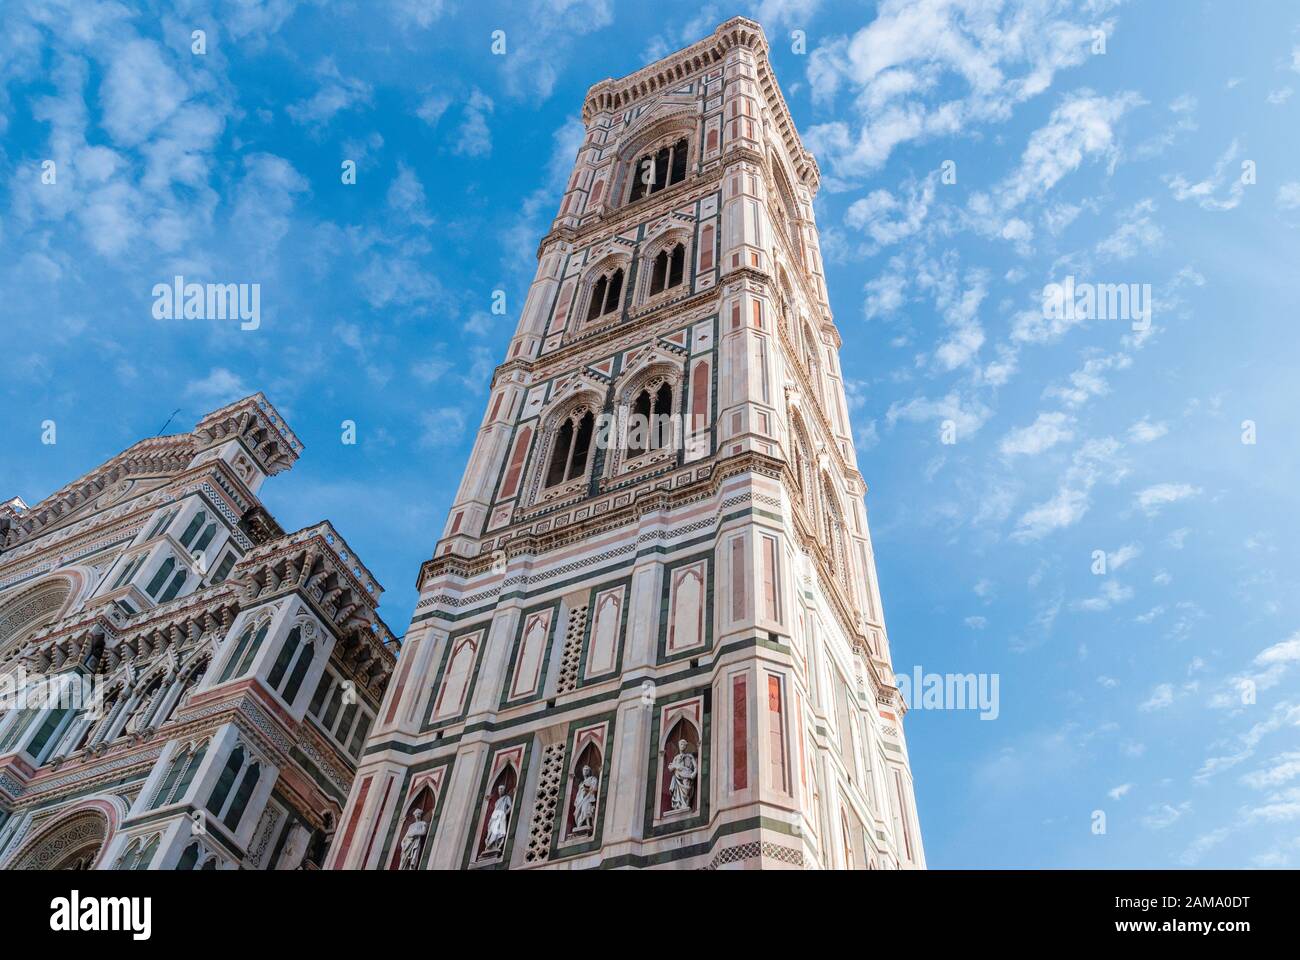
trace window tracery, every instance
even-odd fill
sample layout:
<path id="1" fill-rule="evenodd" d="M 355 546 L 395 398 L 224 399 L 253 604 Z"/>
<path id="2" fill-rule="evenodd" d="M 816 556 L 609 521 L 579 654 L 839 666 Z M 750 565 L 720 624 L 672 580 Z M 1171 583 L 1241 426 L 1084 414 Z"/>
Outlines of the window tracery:
<path id="1" fill-rule="evenodd" d="M 640 156 L 630 169 L 632 181 L 628 199 L 630 204 L 683 181 L 686 175 L 689 152 L 689 140 L 683 137 L 672 143 L 664 145 Z"/>

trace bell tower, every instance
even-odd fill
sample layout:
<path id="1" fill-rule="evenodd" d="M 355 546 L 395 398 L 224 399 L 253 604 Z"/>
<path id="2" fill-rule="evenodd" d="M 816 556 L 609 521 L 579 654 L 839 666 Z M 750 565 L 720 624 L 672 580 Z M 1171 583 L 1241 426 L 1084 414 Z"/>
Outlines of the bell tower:
<path id="1" fill-rule="evenodd" d="M 706 38 L 625 78 L 592 86 L 582 109 L 586 133 L 504 362 L 495 374 L 482 425 L 442 537 L 419 574 L 420 595 L 394 677 L 371 731 L 329 861 L 337 869 L 923 867 L 924 858 L 864 503 L 866 485 L 857 465 L 813 213 L 819 168 L 801 142 L 770 66 L 763 31 L 754 21 L 733 17 Z"/>

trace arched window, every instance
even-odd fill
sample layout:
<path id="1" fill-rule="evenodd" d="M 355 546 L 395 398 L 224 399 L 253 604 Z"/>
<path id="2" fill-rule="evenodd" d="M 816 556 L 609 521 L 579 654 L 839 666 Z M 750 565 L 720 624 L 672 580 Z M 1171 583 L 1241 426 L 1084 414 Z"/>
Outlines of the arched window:
<path id="1" fill-rule="evenodd" d="M 585 473 L 594 427 L 594 416 L 590 410 L 579 410 L 569 415 L 557 430 L 545 480 L 545 486 L 550 487 L 578 477 Z"/>
<path id="2" fill-rule="evenodd" d="M 776 217 L 796 256 L 802 259 L 802 240 L 799 229 L 798 210 L 789 182 L 779 162 L 773 156 L 771 165 L 780 201 Z"/>
<path id="3" fill-rule="evenodd" d="M 160 836 L 156 834 L 143 848 L 135 852 L 133 860 L 129 866 L 124 863 L 123 869 L 134 870 L 148 870 L 159 844 Z"/>
<path id="4" fill-rule="evenodd" d="M 673 442 L 673 389 L 667 381 L 661 381 L 656 388 L 653 383 L 642 389 L 631 405 L 628 424 L 626 457 L 630 459 L 667 446 Z"/>
<path id="5" fill-rule="evenodd" d="M 792 414 L 790 433 L 794 459 L 793 467 L 800 496 L 800 500 L 806 511 L 809 521 L 816 528 L 816 507 L 815 484 L 810 448 L 802 421 L 798 414 Z"/>
<path id="6" fill-rule="evenodd" d="M 146 554 L 142 554 L 131 561 L 130 560 L 124 565 L 120 574 L 114 583 L 112 589 L 116 590 L 125 584 L 136 571 L 146 558 Z"/>
<path id="7" fill-rule="evenodd" d="M 188 573 L 184 568 L 176 571 L 167 588 L 158 599 L 159 604 L 166 603 L 175 598 L 184 586 L 188 578 Z"/>
<path id="8" fill-rule="evenodd" d="M 302 631 L 301 626 L 295 626 L 290 632 L 268 677 L 268 684 L 280 693 L 284 700 L 292 706 L 307 671 L 314 657 L 314 644 L 309 640 L 304 644 L 301 637 Z"/>
<path id="9" fill-rule="evenodd" d="M 269 621 L 263 624 L 254 635 L 255 626 L 250 624 L 241 636 L 217 683 L 223 683 L 235 676 L 242 675 L 251 664 L 257 653 L 269 627 Z"/>
<path id="10" fill-rule="evenodd" d="M 176 565 L 176 561 L 174 557 L 169 556 L 164 560 L 147 586 L 146 591 L 149 596 L 156 599 L 166 580 L 172 573 Z"/>
<path id="11" fill-rule="evenodd" d="M 163 693 L 164 674 L 160 672 L 153 677 L 143 688 L 137 688 L 134 705 L 130 708 L 130 713 L 123 728 L 128 733 L 135 733 L 143 729 L 149 721 L 152 710 Z"/>
<path id="12" fill-rule="evenodd" d="M 180 540 L 181 545 L 188 549 L 207 519 L 207 513 L 203 510 L 199 510 L 189 524 L 183 534 Z"/>
<path id="13" fill-rule="evenodd" d="M 159 836 L 155 835 L 146 843 L 141 839 L 137 838 L 129 844 L 119 864 L 118 869 L 123 870 L 147 870 L 159 844 Z"/>
<path id="14" fill-rule="evenodd" d="M 217 526 L 215 521 L 208 524 L 195 544 L 193 549 L 197 553 L 201 553 L 206 549 L 213 539 L 216 533 Z"/>
<path id="15" fill-rule="evenodd" d="M 683 283 L 685 247 L 681 242 L 673 246 L 660 251 L 654 261 L 649 293 L 653 295 Z"/>
<path id="16" fill-rule="evenodd" d="M 828 477 L 822 476 L 823 523 L 823 545 L 830 559 L 833 571 L 841 584 L 847 588 L 849 580 L 849 573 L 846 548 L 846 535 L 844 519 L 839 504 L 838 497 Z"/>
<path id="17" fill-rule="evenodd" d="M 676 143 L 664 146 L 653 152 L 647 153 L 640 157 L 632 168 L 633 181 L 629 197 L 629 203 L 658 192 L 685 179 L 688 154 L 688 140 L 682 137 Z"/>
<path id="18" fill-rule="evenodd" d="M 188 846 L 184 850 L 176 866 L 176 870 L 193 870 L 197 869 L 199 860 L 203 852 L 201 845 L 196 840 Z"/>
<path id="19" fill-rule="evenodd" d="M 586 319 L 589 322 L 607 314 L 616 312 L 620 305 L 624 278 L 623 268 L 619 267 L 609 274 L 602 275 L 593 285 Z"/>
<path id="20" fill-rule="evenodd" d="M 167 773 L 155 793 L 148 809 L 154 809 L 183 800 L 188 789 L 194 778 L 206 752 L 206 741 L 195 749 L 190 745 L 183 746 L 172 760 Z"/>
<path id="21" fill-rule="evenodd" d="M 205 658 L 178 681 L 179 688 L 172 698 L 160 712 L 154 723 L 154 727 L 159 727 L 173 716 L 177 709 L 182 705 L 201 682 L 210 664 L 210 659 Z"/>
<path id="22" fill-rule="evenodd" d="M 75 752 L 95 742 L 99 734 L 104 732 L 113 719 L 120 699 L 124 691 L 124 686 L 117 685 L 103 697 L 99 712 L 99 718 L 87 725 L 72 752 Z"/>
<path id="23" fill-rule="evenodd" d="M 232 751 L 220 775 L 207 804 L 207 809 L 221 820 L 228 829 L 236 830 L 260 778 L 260 764 L 255 760 L 248 760 L 243 745 L 239 744 Z"/>
<path id="24" fill-rule="evenodd" d="M 174 510 L 169 512 L 160 518 L 151 530 L 145 540 L 151 540 L 166 528 L 174 518 L 178 511 Z"/>

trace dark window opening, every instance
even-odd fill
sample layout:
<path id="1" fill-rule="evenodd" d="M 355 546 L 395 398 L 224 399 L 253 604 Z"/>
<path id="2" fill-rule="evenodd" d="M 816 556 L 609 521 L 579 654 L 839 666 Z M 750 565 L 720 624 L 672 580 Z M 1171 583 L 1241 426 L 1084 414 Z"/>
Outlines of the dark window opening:
<path id="1" fill-rule="evenodd" d="M 688 156 L 688 143 L 685 137 L 671 145 L 662 147 L 653 154 L 648 153 L 639 158 L 632 168 L 633 181 L 628 202 L 634 202 L 685 180 Z"/>
<path id="2" fill-rule="evenodd" d="M 586 319 L 590 322 L 606 314 L 617 311 L 620 305 L 624 275 L 623 269 L 619 268 L 609 275 L 602 275 L 593 285 Z"/>
<path id="3" fill-rule="evenodd" d="M 661 251 L 655 258 L 649 291 L 650 295 L 655 295 L 666 289 L 679 285 L 683 281 L 685 246 L 680 243 Z"/>

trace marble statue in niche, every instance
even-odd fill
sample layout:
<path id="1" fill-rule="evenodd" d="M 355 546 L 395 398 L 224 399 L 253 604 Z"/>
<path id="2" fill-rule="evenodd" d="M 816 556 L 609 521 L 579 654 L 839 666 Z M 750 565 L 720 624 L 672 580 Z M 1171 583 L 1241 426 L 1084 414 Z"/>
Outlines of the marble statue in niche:
<path id="1" fill-rule="evenodd" d="M 593 830 L 599 783 L 590 766 L 584 764 L 582 768 L 582 779 L 575 794 L 573 814 L 573 834 L 590 834 Z"/>
<path id="2" fill-rule="evenodd" d="M 504 784 L 497 786 L 497 794 L 489 820 L 484 843 L 484 853 L 501 853 L 504 849 L 513 804 Z"/>
<path id="3" fill-rule="evenodd" d="M 695 755 L 689 752 L 689 742 L 682 738 L 678 743 L 679 751 L 668 766 L 672 774 L 669 787 L 672 812 L 692 810 L 693 794 L 698 771 Z"/>
<path id="4" fill-rule="evenodd" d="M 417 807 L 413 814 L 414 818 L 404 835 L 401 842 L 401 856 L 399 870 L 413 870 L 418 868 L 419 859 L 429 827 L 428 823 L 423 818 L 425 812 Z"/>

